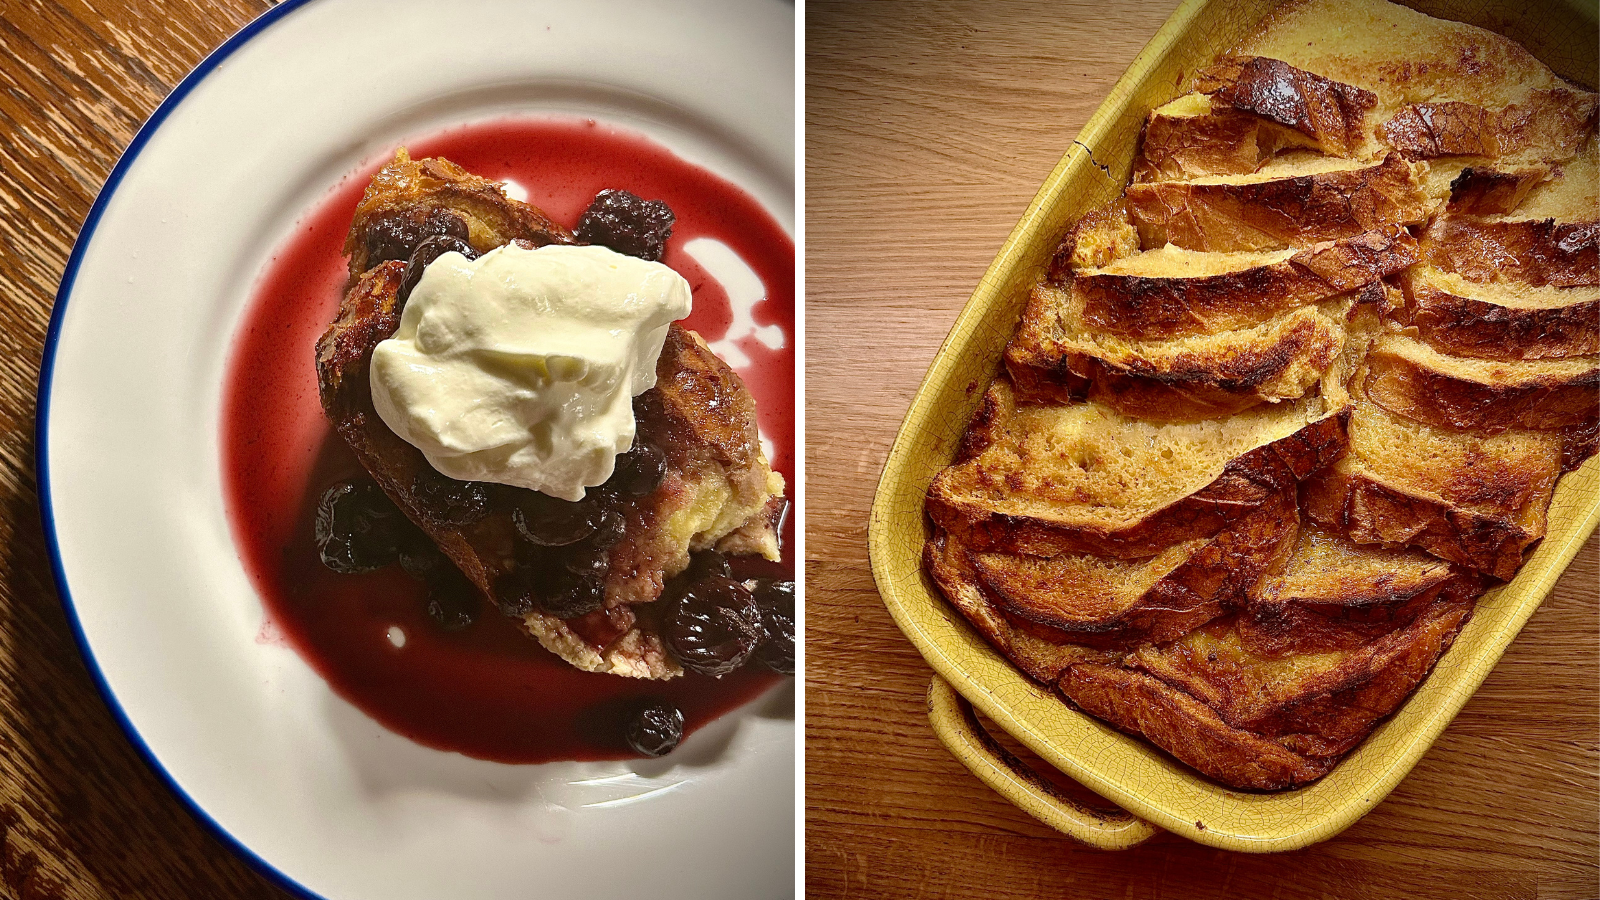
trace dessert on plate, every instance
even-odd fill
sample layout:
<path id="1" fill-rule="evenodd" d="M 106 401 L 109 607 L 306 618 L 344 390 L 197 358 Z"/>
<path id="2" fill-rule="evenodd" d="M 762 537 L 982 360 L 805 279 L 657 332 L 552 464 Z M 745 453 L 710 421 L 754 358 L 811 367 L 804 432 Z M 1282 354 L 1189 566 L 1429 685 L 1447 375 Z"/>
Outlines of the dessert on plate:
<path id="1" fill-rule="evenodd" d="M 572 232 L 494 183 L 441 158 L 412 160 L 403 148 L 370 182 L 348 233 L 349 283 L 336 318 L 316 344 L 318 382 L 323 410 L 372 480 L 334 485 L 318 507 L 317 540 L 325 563 L 339 571 L 363 571 L 396 562 L 429 584 L 429 613 L 443 627 L 464 627 L 486 605 L 514 618 L 545 647 L 579 669 L 644 679 L 667 679 L 691 670 L 718 676 L 757 658 L 792 673 L 793 585 L 730 578 L 726 555 L 753 555 L 776 561 L 786 504 L 784 478 L 771 469 L 761 447 L 753 399 L 737 374 L 696 335 L 675 323 L 690 311 L 689 285 L 658 260 L 673 220 L 669 208 L 620 191 L 603 191 Z"/>

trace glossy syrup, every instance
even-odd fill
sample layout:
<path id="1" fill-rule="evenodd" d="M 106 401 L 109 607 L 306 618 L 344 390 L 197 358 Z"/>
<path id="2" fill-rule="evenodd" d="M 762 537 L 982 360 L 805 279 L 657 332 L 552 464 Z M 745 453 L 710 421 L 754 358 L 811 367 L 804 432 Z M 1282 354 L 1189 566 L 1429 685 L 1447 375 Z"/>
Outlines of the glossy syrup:
<path id="1" fill-rule="evenodd" d="M 316 501 L 324 487 L 360 469 L 321 414 L 314 363 L 314 343 L 336 313 L 346 273 L 341 248 L 357 202 L 380 162 L 350 175 L 301 220 L 262 273 L 232 349 L 224 391 L 222 445 L 224 491 L 239 554 L 265 605 L 268 633 L 292 645 L 337 693 L 392 730 L 428 746 L 507 763 L 625 758 L 634 755 L 620 740 L 620 720 L 644 698 L 664 698 L 684 709 L 687 733 L 757 696 L 778 678 L 756 665 L 719 680 L 691 674 L 662 683 L 580 672 L 545 651 L 512 621 L 486 606 L 475 625 L 447 634 L 426 618 L 423 588 L 394 566 L 367 575 L 336 575 L 320 564 L 310 536 Z M 639 136 L 586 120 L 513 120 L 466 125 L 408 143 L 412 157 L 446 156 L 477 175 L 521 184 L 532 203 L 569 228 L 600 188 L 624 188 L 648 199 L 666 200 L 678 218 L 663 261 L 684 275 L 694 290 L 694 311 L 685 324 L 713 342 L 723 338 L 734 318 L 725 290 L 682 249 L 689 240 L 707 236 L 724 242 L 761 278 L 768 295 L 751 310 L 757 325 L 779 326 L 787 339 L 776 350 L 748 335 L 734 341 L 751 363 L 740 372 L 754 395 L 774 467 L 794 484 L 794 245 L 781 226 L 746 193 Z M 785 525 L 783 564 L 747 563 L 740 575 L 792 575 L 793 519 Z"/>

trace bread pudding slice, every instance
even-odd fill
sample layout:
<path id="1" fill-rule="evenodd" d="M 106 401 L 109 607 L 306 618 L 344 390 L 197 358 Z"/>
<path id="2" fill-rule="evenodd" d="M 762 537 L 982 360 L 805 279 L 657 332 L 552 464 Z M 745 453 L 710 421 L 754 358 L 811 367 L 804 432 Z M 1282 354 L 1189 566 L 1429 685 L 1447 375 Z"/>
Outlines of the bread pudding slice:
<path id="1" fill-rule="evenodd" d="M 646 446 L 662 460 L 660 477 L 641 490 L 591 489 L 583 502 L 567 503 L 522 488 L 451 480 L 433 469 L 420 450 L 395 435 L 374 410 L 369 372 L 374 348 L 395 332 L 411 284 L 420 275 L 402 261 L 428 240 L 463 242 L 478 254 L 515 242 L 531 247 L 577 240 L 534 207 L 506 197 L 501 187 L 441 159 L 411 160 L 403 149 L 374 178 L 357 210 L 345 248 L 351 259 L 351 286 L 316 349 L 320 394 L 325 413 L 380 487 L 477 590 L 522 622 L 543 645 L 580 669 L 635 677 L 669 678 L 683 671 L 667 649 L 649 604 L 661 597 L 666 580 L 688 568 L 691 552 L 711 549 L 778 559 L 778 531 L 786 505 L 783 477 L 772 471 L 761 449 L 753 399 L 737 375 L 693 333 L 672 324 L 656 366 L 656 386 L 635 397 L 636 450 Z M 547 600 L 572 562 L 550 548 L 582 547 L 601 531 L 610 531 L 610 542 L 583 558 L 604 589 L 595 609 Z M 555 536 L 546 547 L 527 538 L 529 522 L 542 529 L 572 528 L 581 541 Z M 613 482 L 628 475 L 621 464 Z"/>

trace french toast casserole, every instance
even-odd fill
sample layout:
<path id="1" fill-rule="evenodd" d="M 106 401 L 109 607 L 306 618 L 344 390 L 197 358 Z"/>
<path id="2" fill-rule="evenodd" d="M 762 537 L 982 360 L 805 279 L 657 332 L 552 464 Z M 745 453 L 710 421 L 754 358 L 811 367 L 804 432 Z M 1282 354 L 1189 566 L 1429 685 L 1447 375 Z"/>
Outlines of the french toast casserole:
<path id="1" fill-rule="evenodd" d="M 1511 579 L 1543 534 L 1556 481 L 1595 453 L 1600 424 L 1600 212 L 1595 93 L 1563 80 L 1508 38 L 1378 0 L 1289 0 L 1243 43 L 1188 77 L 1180 97 L 1149 112 L 1131 178 L 1118 200 L 1077 220 L 1038 281 L 952 462 L 928 487 L 925 567 L 946 598 L 1015 666 L 1081 710 L 1151 742 L 1220 784 L 1257 791 L 1300 787 L 1325 775 L 1425 680 L 1488 588 Z"/>
<path id="2" fill-rule="evenodd" d="M 472 351 L 489 378 L 520 379 L 507 409 L 528 409 L 543 390 L 555 396 L 540 420 L 512 424 L 526 446 L 516 451 L 557 471 L 594 462 L 587 444 L 578 459 L 560 459 L 557 448 L 601 416 L 632 416 L 614 451 L 607 435 L 599 474 L 562 492 L 446 474 L 418 442 L 399 433 L 393 417 L 376 407 L 386 345 L 412 334 L 419 348 L 449 324 L 447 306 L 418 311 L 425 290 L 452 277 L 486 279 L 514 293 L 528 270 L 505 267 L 554 247 L 582 251 L 574 265 L 602 273 L 648 264 L 647 277 L 681 279 L 658 263 L 673 214 L 662 204 L 611 191 L 602 191 L 574 231 L 557 224 L 535 207 L 507 196 L 503 187 L 441 158 L 413 160 L 403 148 L 369 183 L 348 234 L 349 282 L 339 312 L 315 347 L 321 406 L 372 480 L 364 485 L 334 487 L 324 499 L 317 537 L 325 564 L 353 572 L 395 560 L 431 586 L 429 615 L 447 629 L 468 622 L 481 604 L 512 617 L 549 650 L 584 671 L 660 680 L 691 671 L 718 676 L 755 657 L 792 674 L 792 583 L 734 582 L 723 554 L 777 558 L 786 504 L 784 478 L 769 467 L 758 433 L 754 400 L 740 378 L 700 337 L 672 320 L 687 313 L 687 285 L 682 307 L 650 324 L 659 356 L 647 357 L 597 413 L 575 426 L 568 422 L 604 379 L 596 365 L 576 358 L 557 342 L 553 351 L 530 349 L 549 332 L 563 338 L 569 323 L 539 324 L 518 347 Z M 469 335 L 501 326 L 498 307 L 458 330 Z M 575 340 L 612 341 L 609 322 L 596 329 L 570 330 Z M 564 290 L 587 291 L 581 280 L 562 273 L 555 279 Z M 620 309 L 638 306 L 643 289 L 621 291 Z M 477 398 L 467 397 L 459 418 L 483 417 Z M 436 380 L 444 377 L 404 358 L 399 364 Z M 490 445 L 495 464 L 517 455 Z M 488 428 L 508 428 L 498 409 Z M 413 388 L 431 399 L 432 382 Z M 527 304 L 549 306 L 543 293 Z"/>

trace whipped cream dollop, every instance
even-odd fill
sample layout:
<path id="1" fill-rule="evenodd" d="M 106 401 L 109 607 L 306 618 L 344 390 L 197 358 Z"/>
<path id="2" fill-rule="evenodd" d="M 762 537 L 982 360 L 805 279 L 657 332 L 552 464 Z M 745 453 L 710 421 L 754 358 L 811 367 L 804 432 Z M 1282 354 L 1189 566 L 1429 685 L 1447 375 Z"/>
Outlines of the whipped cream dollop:
<path id="1" fill-rule="evenodd" d="M 655 385 L 657 365 L 669 324 L 691 312 L 689 284 L 668 266 L 623 255 L 604 247 L 552 245 L 531 250 L 508 244 L 472 261 L 453 251 L 430 263 L 409 298 L 395 334 L 375 347 L 370 368 L 373 403 L 380 417 L 397 435 L 422 451 L 434 469 L 452 478 L 524 487 L 567 500 L 576 500 L 611 476 L 617 455 L 630 449 L 636 432 L 631 398 Z"/>

